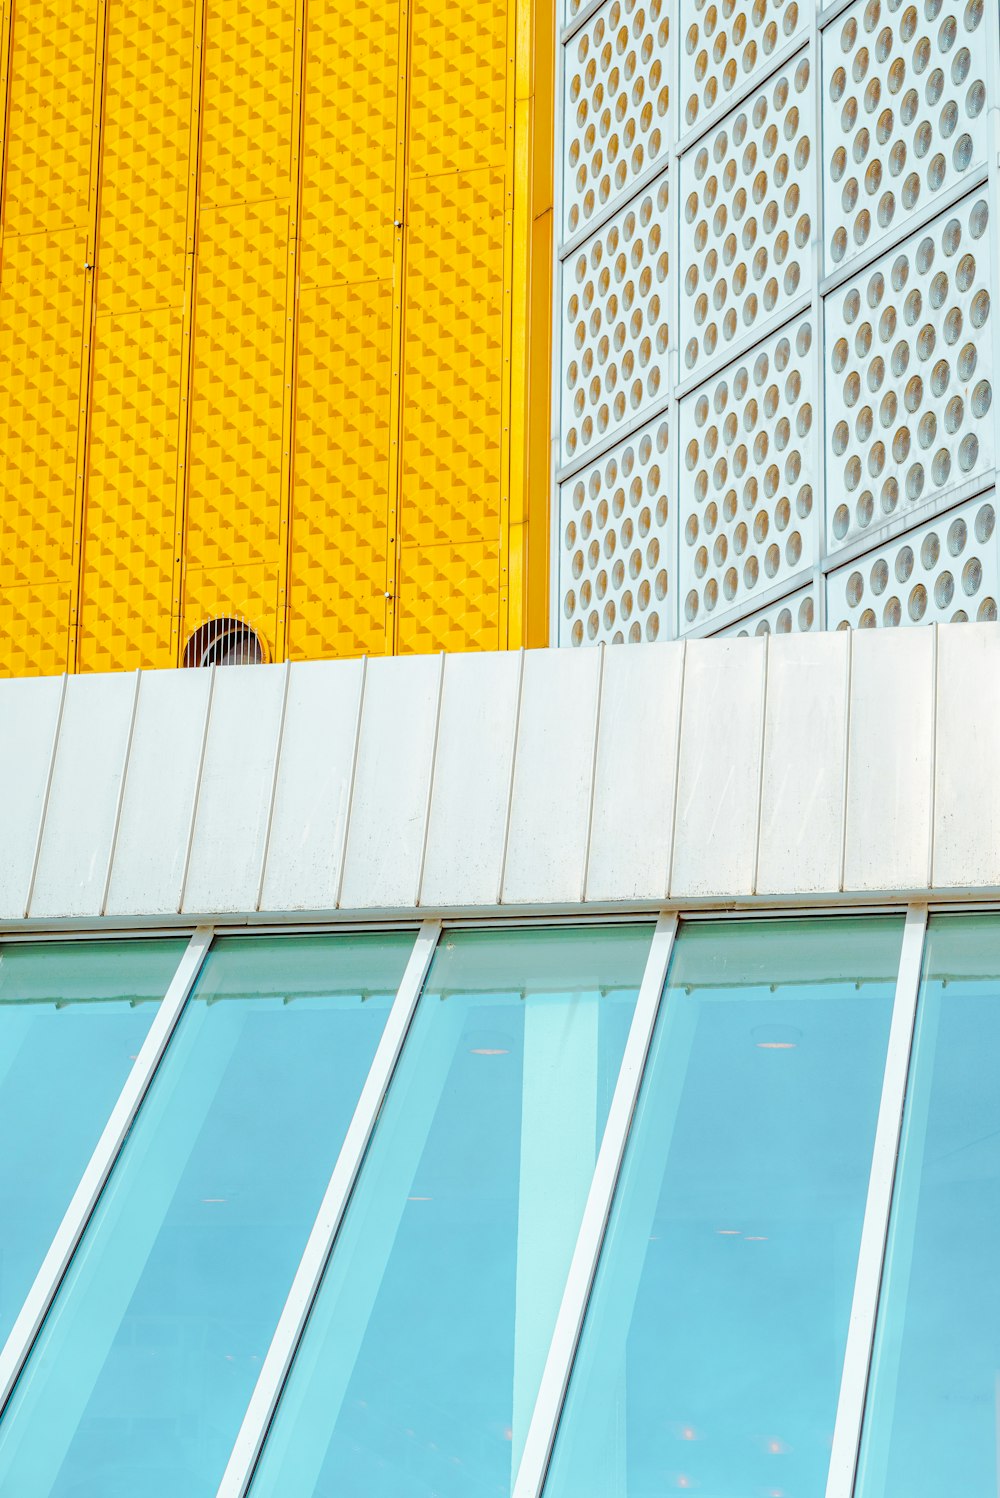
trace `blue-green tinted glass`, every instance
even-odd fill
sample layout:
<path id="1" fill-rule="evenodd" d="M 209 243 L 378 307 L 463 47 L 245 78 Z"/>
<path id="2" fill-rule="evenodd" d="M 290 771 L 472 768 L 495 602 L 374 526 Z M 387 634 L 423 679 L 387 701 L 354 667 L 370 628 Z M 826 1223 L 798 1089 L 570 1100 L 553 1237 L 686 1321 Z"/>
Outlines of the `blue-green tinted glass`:
<path id="1" fill-rule="evenodd" d="M 826 919 L 690 924 L 681 929 L 546 1487 L 545 1498 L 654 1498 L 685 1488 L 709 1498 L 816 1498 L 824 1492 L 903 929 L 900 919 Z"/>
<path id="2" fill-rule="evenodd" d="M 216 943 L 0 1425 L 0 1492 L 23 1498 L 213 1498 L 413 944 L 411 935 L 378 937 L 240 938 Z"/>
<path id="3" fill-rule="evenodd" d="M 183 941 L 140 941 L 9 944 L 0 949 L 0 1138 L 5 1142 L 0 1152 L 0 1346 L 5 1341 L 122 1088 L 183 952 Z"/>
<path id="4" fill-rule="evenodd" d="M 998 1493 L 1000 1407 L 1000 920 L 997 916 L 932 917 L 929 926 L 884 1275 L 857 1489 L 860 1498 L 977 1498 Z"/>
<path id="5" fill-rule="evenodd" d="M 252 1487 L 253 1497 L 463 1498 L 509 1493 L 567 1272 L 650 941 L 650 927 L 463 932 L 445 937 L 432 968 L 370 1149 Z"/>

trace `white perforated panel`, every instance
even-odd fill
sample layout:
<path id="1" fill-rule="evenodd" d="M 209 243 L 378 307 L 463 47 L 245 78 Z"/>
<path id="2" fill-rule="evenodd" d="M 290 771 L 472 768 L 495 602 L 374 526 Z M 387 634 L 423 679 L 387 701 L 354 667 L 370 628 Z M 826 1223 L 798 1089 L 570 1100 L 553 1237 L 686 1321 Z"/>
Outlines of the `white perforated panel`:
<path id="1" fill-rule="evenodd" d="M 667 233 L 668 183 L 665 175 L 628 204 L 563 264 L 563 357 L 562 448 L 564 461 L 584 455 L 594 442 L 613 433 L 657 400 L 665 381 L 664 355 L 668 344 Z"/>
<path id="2" fill-rule="evenodd" d="M 684 399 L 680 409 L 681 473 L 678 587 L 682 608 L 681 631 L 701 625 L 711 616 L 725 614 L 817 560 L 819 527 L 814 487 L 816 465 L 815 362 L 812 321 L 807 315 Z"/>
<path id="3" fill-rule="evenodd" d="M 560 487 L 561 548 L 560 561 L 560 644 L 580 644 L 602 640 L 613 643 L 653 640 L 670 634 L 668 610 L 668 425 L 666 417 L 656 420 Z"/>
<path id="4" fill-rule="evenodd" d="M 993 371 L 988 206 L 984 196 L 975 195 L 882 258 L 826 300 L 828 548 L 831 552 L 896 514 L 924 503 L 994 465 Z"/>
<path id="5" fill-rule="evenodd" d="M 940 196 L 985 160 L 987 27 L 983 23 L 986 0 L 924 0 L 919 4 L 896 0 L 860 0 L 824 32 L 824 204 L 828 270 L 872 248 L 899 223 Z"/>
<path id="6" fill-rule="evenodd" d="M 817 196 L 813 154 L 813 85 L 810 59 L 804 53 L 682 157 L 682 255 L 681 336 L 685 369 L 693 372 L 701 360 L 723 350 L 812 285 L 811 241 Z"/>
<path id="7" fill-rule="evenodd" d="M 810 630 L 877 621 L 989 616 L 996 594 L 986 542 L 956 570 L 922 563 L 940 516 L 995 486 L 1000 414 L 993 400 L 1000 333 L 995 320 L 1000 258 L 993 244 L 1000 178 L 990 132 L 1000 118 L 1000 0 L 677 0 L 566 0 L 561 48 L 557 162 L 555 328 L 552 638 L 570 644 Z M 913 581 L 877 590 L 882 561 L 905 569 L 911 552 Z"/>
<path id="8" fill-rule="evenodd" d="M 827 611 L 829 628 L 868 628 L 937 622 L 993 621 L 997 620 L 998 578 L 996 514 L 996 495 L 990 492 L 912 530 L 898 540 L 830 574 L 827 579 Z"/>
<path id="9" fill-rule="evenodd" d="M 638 176 L 666 157 L 670 143 L 668 66 L 669 14 L 663 0 L 608 0 L 575 36 L 566 53 L 565 92 L 563 228 L 566 240 L 586 226 L 596 212 L 626 193 Z"/>
<path id="10" fill-rule="evenodd" d="M 718 633 L 722 635 L 739 637 L 758 636 L 773 633 L 780 634 L 809 632 L 818 628 L 818 610 L 815 587 L 810 586 L 750 615 Z"/>
<path id="11" fill-rule="evenodd" d="M 769 60 L 781 48 L 808 29 L 810 9 L 808 0 L 721 0 L 687 0 L 682 11 L 685 25 L 681 53 L 682 93 L 685 129 L 693 128 L 702 117 L 725 100 L 748 77 L 767 66 Z"/>

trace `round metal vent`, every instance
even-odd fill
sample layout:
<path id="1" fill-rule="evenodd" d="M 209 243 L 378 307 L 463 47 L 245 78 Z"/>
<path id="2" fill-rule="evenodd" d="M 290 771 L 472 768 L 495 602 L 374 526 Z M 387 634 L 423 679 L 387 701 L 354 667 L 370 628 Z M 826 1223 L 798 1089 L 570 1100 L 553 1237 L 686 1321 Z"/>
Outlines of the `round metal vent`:
<path id="1" fill-rule="evenodd" d="M 262 664 L 266 659 L 263 643 L 254 629 L 245 621 L 232 617 L 221 617 L 205 623 L 194 632 L 186 644 L 183 663 L 185 667 L 199 667 L 217 665 Z"/>

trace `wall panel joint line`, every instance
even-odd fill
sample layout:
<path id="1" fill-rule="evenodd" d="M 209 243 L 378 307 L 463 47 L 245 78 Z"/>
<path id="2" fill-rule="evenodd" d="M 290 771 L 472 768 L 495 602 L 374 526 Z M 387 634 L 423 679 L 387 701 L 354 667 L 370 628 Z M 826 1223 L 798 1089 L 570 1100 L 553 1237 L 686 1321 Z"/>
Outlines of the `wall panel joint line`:
<path id="1" fill-rule="evenodd" d="M 185 254 L 177 424 L 177 466 L 174 509 L 172 566 L 171 657 L 175 665 L 182 665 L 184 641 L 182 635 L 184 608 L 186 529 L 191 426 L 191 411 L 194 374 L 194 325 L 197 261 L 199 191 L 205 58 L 205 0 L 195 0 L 189 132 Z"/>
<path id="2" fill-rule="evenodd" d="M 39 822 L 33 852 L 31 868 L 25 897 L 23 915 L 27 918 L 33 897 L 52 785 L 66 697 L 68 681 L 67 674 L 63 673 L 61 681 L 60 697 L 56 715 L 44 789 L 39 814 Z"/>
<path id="3" fill-rule="evenodd" d="M 89 452 L 96 322 L 96 283 L 104 114 L 104 85 L 108 33 L 107 0 L 98 0 L 90 148 L 89 187 L 84 275 L 83 316 L 78 400 L 70 588 L 70 614 L 68 624 L 67 668 L 72 674 L 78 669 L 79 635 L 82 597 L 84 536 L 89 470 Z"/>
<path id="4" fill-rule="evenodd" d="M 385 654 L 395 654 L 398 629 L 398 596 L 401 545 L 400 504 L 403 454 L 402 449 L 403 389 L 405 362 L 405 295 L 407 223 L 409 208 L 409 104 L 411 25 L 411 0 L 399 0 L 398 66 L 396 108 L 396 157 L 394 199 L 390 409 L 389 414 L 389 460 L 388 464 L 385 599 Z"/>
<path id="5" fill-rule="evenodd" d="M 14 0 L 4 0 L 0 24 L 0 257 L 2 257 L 3 234 L 10 95 L 10 75 L 12 44 Z M 0 271 L 2 271 L 2 258 L 0 258 Z"/>
<path id="6" fill-rule="evenodd" d="M 296 394 L 298 339 L 300 233 L 304 158 L 303 145 L 305 102 L 305 54 L 307 34 L 307 0 L 295 0 L 295 48 L 293 68 L 293 101 L 289 191 L 289 209 L 286 269 L 282 420 L 282 447 L 279 518 L 279 572 L 274 659 L 279 662 L 286 658 L 289 627 L 292 511 L 294 490 Z"/>

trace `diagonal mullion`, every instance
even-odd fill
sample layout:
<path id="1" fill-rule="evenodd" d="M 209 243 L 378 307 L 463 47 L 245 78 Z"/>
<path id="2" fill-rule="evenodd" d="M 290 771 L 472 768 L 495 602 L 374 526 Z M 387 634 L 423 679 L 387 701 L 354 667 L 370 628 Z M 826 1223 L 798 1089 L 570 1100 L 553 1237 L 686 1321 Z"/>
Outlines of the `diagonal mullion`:
<path id="1" fill-rule="evenodd" d="M 927 906 L 914 904 L 907 909 L 872 1159 L 825 1498 L 851 1498 L 854 1487 L 885 1254 L 915 1022 L 927 921 Z"/>
<path id="2" fill-rule="evenodd" d="M 243 1498 L 250 1483 L 265 1437 L 300 1342 L 338 1232 L 359 1173 L 434 953 L 442 925 L 437 920 L 427 920 L 421 925 L 371 1067 L 287 1297 L 218 1490 L 218 1498 Z"/>
<path id="3" fill-rule="evenodd" d="M 624 1054 L 530 1425 L 512 1498 L 540 1498 L 614 1198 L 660 1004 L 678 923 L 675 911 L 663 911 L 657 921 Z"/>
<path id="4" fill-rule="evenodd" d="M 121 1092 L 0 1355 L 0 1411 L 6 1406 L 131 1128 L 200 971 L 212 941 L 213 927 L 200 925 L 193 933 Z"/>

